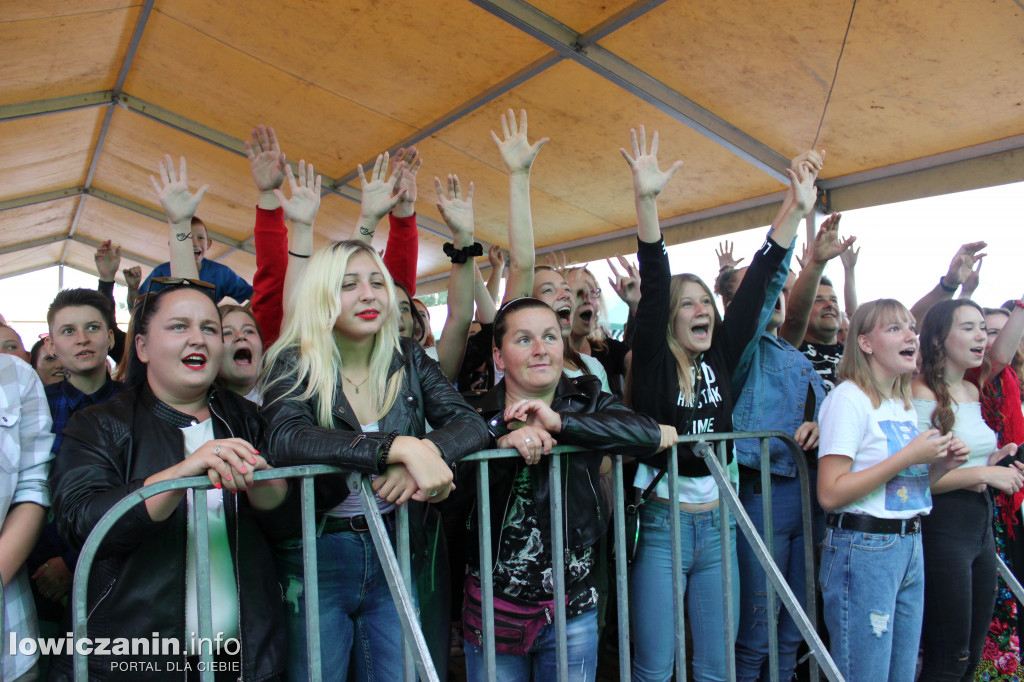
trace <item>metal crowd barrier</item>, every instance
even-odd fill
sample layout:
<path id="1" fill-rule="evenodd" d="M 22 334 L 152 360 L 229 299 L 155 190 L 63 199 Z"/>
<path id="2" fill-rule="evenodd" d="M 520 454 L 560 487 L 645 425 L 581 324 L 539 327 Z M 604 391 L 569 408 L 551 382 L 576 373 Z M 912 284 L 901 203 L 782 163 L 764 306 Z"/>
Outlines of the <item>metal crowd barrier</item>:
<path id="1" fill-rule="evenodd" d="M 832 682 L 843 681 L 816 631 L 814 551 L 811 528 L 807 465 L 799 448 L 789 436 L 781 432 L 744 432 L 680 437 L 679 443 L 695 443 L 694 449 L 706 462 L 720 492 L 720 529 L 727 538 L 731 511 L 768 577 L 768 614 L 774 614 L 776 594 L 794 619 L 815 660 Z M 209 591 L 208 530 L 206 511 L 206 494 L 211 485 L 206 477 L 193 477 L 149 485 L 124 498 L 106 513 L 84 544 L 76 567 L 72 603 L 75 642 L 87 636 L 87 579 L 104 536 L 125 513 L 148 498 L 167 491 L 192 488 L 194 496 L 192 522 L 196 530 L 199 641 L 209 641 L 213 633 Z M 396 557 L 367 477 L 349 473 L 349 485 L 360 497 L 371 535 L 400 616 L 404 642 L 403 680 L 439 680 L 419 624 L 413 597 L 407 507 L 397 508 L 398 553 Z M 772 559 L 771 491 L 768 458 L 770 437 L 785 441 L 793 451 L 800 478 L 805 527 L 805 560 L 807 564 L 807 612 L 801 609 L 793 592 Z M 309 679 L 319 679 L 321 644 L 319 634 L 318 585 L 313 476 L 346 472 L 323 465 L 290 467 L 255 473 L 256 480 L 301 478 L 302 529 L 308 665 Z M 726 440 L 757 437 L 761 442 L 765 540 L 754 528 L 724 470 Z M 625 495 L 622 458 L 614 457 L 613 529 L 616 549 L 616 582 L 620 680 L 630 680 L 629 604 L 624 515 Z M 564 538 L 562 523 L 551 523 L 558 681 L 569 680 L 566 642 Z M 489 461 L 520 456 L 514 449 L 481 451 L 463 460 L 479 463 L 477 483 L 481 567 L 493 565 L 493 550 L 490 530 Z M 676 680 L 686 681 L 685 613 L 679 514 L 671 516 L 675 620 Z M 736 596 L 732 579 L 730 542 L 723 541 L 722 548 L 727 679 L 735 679 L 733 605 Z M 493 594 L 493 576 L 489 570 L 481 570 L 484 633 L 483 652 L 486 679 L 496 678 Z M 582 449 L 558 445 L 549 458 L 552 519 L 562 519 L 562 456 Z M 769 617 L 772 681 L 777 682 L 777 619 Z M 669 457 L 669 498 L 678 499 L 679 479 L 677 458 Z M 211 681 L 213 652 L 200 648 L 201 680 Z M 88 657 L 74 651 L 75 680 L 88 680 Z M 817 667 L 812 663 L 812 680 L 818 680 Z M 709 442 L 717 442 L 718 457 L 713 452 Z"/>

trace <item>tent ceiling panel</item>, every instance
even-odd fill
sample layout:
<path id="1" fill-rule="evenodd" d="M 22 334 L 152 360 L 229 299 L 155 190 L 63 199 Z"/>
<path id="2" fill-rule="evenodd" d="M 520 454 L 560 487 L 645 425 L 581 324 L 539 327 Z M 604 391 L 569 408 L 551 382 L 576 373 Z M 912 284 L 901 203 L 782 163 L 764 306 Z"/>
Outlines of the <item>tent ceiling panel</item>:
<path id="1" fill-rule="evenodd" d="M 582 66 L 566 61 L 557 65 L 494 102 L 465 117 L 436 135 L 438 141 L 484 163 L 490 174 L 498 173 L 499 178 L 482 177 L 477 183 L 477 207 L 487 239 L 503 233 L 508 200 L 504 164 L 488 131 L 500 131 L 499 114 L 509 106 L 524 107 L 531 113 L 529 131 L 530 141 L 547 136 L 553 140 L 539 154 L 530 178 L 538 246 L 572 240 L 588 234 L 598 234 L 636 224 L 629 170 L 617 149 L 629 146 L 629 127 L 644 124 L 649 131 L 661 131 L 661 157 L 667 165 L 673 159 L 683 159 L 686 181 L 671 183 L 660 200 L 666 217 L 725 203 L 732 198 L 757 196 L 781 189 L 776 181 L 652 106 L 634 98 Z M 422 144 L 427 164 L 432 159 L 435 143 Z"/>
<path id="2" fill-rule="evenodd" d="M 923 4 L 906 1 L 892 3 L 873 0 L 858 7 L 823 130 L 822 145 L 832 149 L 836 162 L 829 175 L 839 175 L 1017 135 L 1024 127 L 1024 94 L 1021 89 L 1024 46 L 1021 31 L 1024 9 L 1010 2 L 985 5 L 985 12 L 969 0 Z"/>
<path id="3" fill-rule="evenodd" d="M 21 243 L 51 235 L 63 234 L 67 232 L 80 197 L 70 197 L 64 199 L 7 210 L 0 213 L 0 248 L 12 248 Z M 6 263 L 7 255 L 0 255 L 0 263 Z M 0 266 L 0 272 L 5 268 Z"/>
<path id="4" fill-rule="evenodd" d="M 155 11 L 150 19 L 124 90 L 132 95 L 238 139 L 248 139 L 251 128 L 259 123 L 273 124 L 282 135 L 282 145 L 289 158 L 313 160 L 322 171 L 333 176 L 347 172 L 357 164 L 413 132 L 412 128 L 301 78 L 296 77 L 262 60 L 239 51 Z M 267 40 L 280 40 L 276 34 Z"/>
<path id="5" fill-rule="evenodd" d="M 984 12 L 968 0 L 939 3 L 861 1 L 857 4 L 818 145 L 830 151 L 825 175 L 829 178 L 1020 133 L 1024 120 L 1019 84 L 1021 70 L 1019 29 L 1022 11 L 1011 3 L 987 4 Z M 601 41 L 602 45 L 789 157 L 814 143 L 850 17 L 851 2 L 819 4 L 801 0 L 785 5 L 742 0 L 731 4 L 668 2 Z"/>
<path id="6" fill-rule="evenodd" d="M 139 13 L 138 6 L 22 20 L 6 20 L 10 5 L 26 4 L 32 6 L 40 3 L 4 3 L 4 20 L 0 24 L 0 73 L 4 73 L 4 87 L 0 88 L 0 105 L 113 89 Z"/>
<path id="7" fill-rule="evenodd" d="M 339 241 L 348 239 L 352 237 L 360 214 L 360 204 L 334 194 L 327 194 L 322 197 L 316 220 L 315 231 L 331 241 Z M 376 248 L 383 248 L 384 240 L 388 231 L 388 220 L 384 219 L 378 227 L 376 234 L 375 244 L 380 239 L 380 245 Z"/>
<path id="8" fill-rule="evenodd" d="M 164 223 L 112 204 L 95 197 L 86 196 L 85 203 L 75 234 L 100 243 L 109 239 L 122 247 L 123 251 L 137 254 L 157 263 L 167 261 L 169 257 L 169 248 L 167 242 L 167 230 Z M 149 273 L 150 265 L 143 266 L 144 275 Z"/>
<path id="9" fill-rule="evenodd" d="M 76 17 L 112 10 L 139 6 L 141 2 L 128 0 L 23 0 L 15 3 L 6 3 L 4 9 L 4 22 L 18 22 L 42 19 Z"/>
<path id="10" fill-rule="evenodd" d="M 28 196 L 48 191 L 83 185 L 102 120 L 102 112 L 96 109 L 57 113 L 41 117 L 0 122 L 0 200 Z"/>
<path id="11" fill-rule="evenodd" d="M 92 245 L 72 240 L 69 245 L 68 252 L 65 258 L 66 265 L 88 273 L 96 273 L 96 268 L 94 258 L 95 249 Z M 133 260 L 129 257 L 122 255 L 121 263 L 115 281 L 123 286 L 125 282 L 121 270 L 137 265 L 141 267 L 144 278 L 148 273 L 150 268 L 146 265 Z"/>
<path id="12" fill-rule="evenodd" d="M 634 5 L 648 4 L 632 0 L 590 0 L 571 2 L 564 2 L 564 0 L 532 0 L 531 5 L 571 28 L 578 33 L 584 34 L 596 26 Z"/>
<path id="13" fill-rule="evenodd" d="M 179 156 L 186 156 L 190 185 L 194 191 L 205 184 L 211 185 L 200 205 L 199 214 L 212 230 L 242 241 L 252 234 L 253 213 L 257 195 L 246 159 L 140 115 L 116 108 L 93 183 L 96 188 L 127 198 L 161 212 L 161 209 L 149 177 L 158 174 L 158 164 L 168 152 L 177 168 Z"/>
<path id="14" fill-rule="evenodd" d="M 546 47 L 491 15 L 461 0 L 401 0 L 295 4 L 282 12 L 277 3 L 261 0 L 247 4 L 244 21 L 238 21 L 236 5 L 187 0 L 158 3 L 157 9 L 167 17 L 217 41 L 232 50 L 299 83 L 315 83 L 318 88 L 344 100 L 345 107 L 362 106 L 367 112 L 418 128 L 440 116 L 550 51 Z M 366 117 L 342 107 L 319 119 L 324 125 L 352 129 Z M 279 121 L 278 111 L 292 109 L 297 116 L 309 102 L 280 100 L 265 121 Z M 346 155 L 338 157 L 352 167 L 370 157 L 364 154 L 354 161 Z M 399 137 L 377 145 L 382 149 Z M 357 138 L 371 132 L 362 129 Z"/>
<path id="15" fill-rule="evenodd" d="M 0 255 L 0 278 L 31 271 L 42 269 L 59 263 L 64 246 L 64 241 L 54 243 L 36 247 L 8 254 Z"/>

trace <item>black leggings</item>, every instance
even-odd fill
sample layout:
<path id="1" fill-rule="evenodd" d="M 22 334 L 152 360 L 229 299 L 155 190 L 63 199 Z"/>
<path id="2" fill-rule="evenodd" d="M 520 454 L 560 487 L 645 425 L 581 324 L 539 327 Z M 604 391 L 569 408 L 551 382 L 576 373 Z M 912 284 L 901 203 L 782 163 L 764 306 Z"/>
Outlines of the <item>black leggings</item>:
<path id="1" fill-rule="evenodd" d="M 959 490 L 933 496 L 932 514 L 924 517 L 922 534 L 925 570 L 925 603 L 922 635 L 923 665 L 920 679 L 930 682 L 969 682 L 981 657 L 994 606 L 996 583 L 996 568 L 991 505 L 988 493 Z"/>

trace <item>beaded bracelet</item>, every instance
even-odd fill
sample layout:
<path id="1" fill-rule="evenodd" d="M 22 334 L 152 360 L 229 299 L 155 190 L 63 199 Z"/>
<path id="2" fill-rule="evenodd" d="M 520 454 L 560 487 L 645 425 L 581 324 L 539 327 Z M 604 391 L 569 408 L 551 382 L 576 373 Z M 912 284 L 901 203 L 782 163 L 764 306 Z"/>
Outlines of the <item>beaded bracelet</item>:
<path id="1" fill-rule="evenodd" d="M 390 450 L 396 438 L 400 435 L 398 430 L 389 433 L 378 451 L 379 454 L 377 464 L 378 473 L 383 474 L 387 466 L 387 462 L 390 452 Z"/>

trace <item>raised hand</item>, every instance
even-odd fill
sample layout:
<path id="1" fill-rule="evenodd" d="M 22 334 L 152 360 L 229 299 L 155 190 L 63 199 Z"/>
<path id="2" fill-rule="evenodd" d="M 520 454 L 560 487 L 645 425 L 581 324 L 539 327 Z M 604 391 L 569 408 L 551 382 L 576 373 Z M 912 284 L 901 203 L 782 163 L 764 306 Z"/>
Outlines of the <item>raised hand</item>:
<path id="1" fill-rule="evenodd" d="M 979 286 L 980 282 L 980 271 L 983 260 L 982 258 L 978 258 L 976 262 L 976 266 L 970 273 L 962 283 L 961 296 L 963 298 L 970 298 Z"/>
<path id="2" fill-rule="evenodd" d="M 435 177 L 434 181 L 438 199 L 437 207 L 443 219 L 452 232 L 456 247 L 460 249 L 459 243 L 472 244 L 474 231 L 473 202 L 474 184 L 470 183 L 464 200 L 458 175 L 448 174 L 447 179 L 447 192 L 442 186 L 440 179 Z"/>
<path id="3" fill-rule="evenodd" d="M 404 188 L 398 188 L 402 172 L 402 162 L 396 163 L 389 177 L 388 172 L 390 155 L 387 151 L 378 156 L 368 180 L 361 165 L 357 165 L 362 191 L 361 206 L 360 230 L 365 236 L 372 235 L 373 230 L 365 225 L 364 218 L 372 222 L 374 226 L 398 204 L 406 195 L 408 190 Z M 369 233 L 364 232 L 368 229 Z"/>
<path id="4" fill-rule="evenodd" d="M 260 124 L 251 131 L 251 140 L 244 143 L 247 156 L 249 160 L 253 179 L 257 189 L 261 192 L 269 192 L 281 188 L 286 176 L 285 172 L 286 164 L 285 154 L 281 152 L 274 128 Z"/>
<path id="5" fill-rule="evenodd" d="M 858 260 L 860 250 L 860 246 L 856 249 L 850 248 L 847 249 L 840 254 L 840 258 L 845 271 L 848 272 L 854 270 Z"/>
<path id="6" fill-rule="evenodd" d="M 209 184 L 203 185 L 197 192 L 192 193 L 189 188 L 185 156 L 180 157 L 180 170 L 176 172 L 170 155 L 165 155 L 164 159 L 158 163 L 159 179 L 151 174 L 150 179 L 161 205 L 170 224 L 183 224 L 189 222 L 194 215 L 203 196 L 209 188 Z"/>
<path id="7" fill-rule="evenodd" d="M 794 166 L 785 170 L 791 184 L 789 196 L 793 202 L 796 214 L 802 217 L 813 207 L 817 197 L 817 189 L 814 184 L 825 153 L 822 149 L 820 155 L 812 151 L 803 153 L 794 160 Z"/>
<path id="8" fill-rule="evenodd" d="M 988 254 L 978 252 L 987 247 L 987 243 L 983 241 L 963 244 L 950 263 L 949 269 L 943 279 L 944 284 L 948 287 L 952 288 L 965 282 L 970 275 L 976 263 Z"/>
<path id="9" fill-rule="evenodd" d="M 568 267 L 567 257 L 564 251 L 550 251 L 545 256 L 546 265 L 559 272 L 564 272 Z"/>
<path id="10" fill-rule="evenodd" d="M 659 137 L 659 133 L 655 131 L 652 138 L 650 150 L 647 150 L 646 133 L 645 128 L 641 124 L 638 134 L 636 129 L 630 129 L 632 156 L 623 148 L 618 149 L 629 165 L 633 176 L 635 197 L 637 200 L 655 198 L 661 193 L 669 180 L 682 166 L 682 161 L 675 161 L 665 172 L 659 169 L 657 156 Z"/>
<path id="11" fill-rule="evenodd" d="M 640 298 L 640 285 L 641 281 L 638 269 L 625 258 L 617 254 L 616 259 L 625 272 L 619 273 L 611 259 L 605 259 L 613 275 L 608 280 L 612 288 L 619 297 L 623 301 L 629 306 L 630 310 L 635 310 Z"/>
<path id="12" fill-rule="evenodd" d="M 517 124 L 513 110 L 509 109 L 506 113 L 501 115 L 502 139 L 492 130 L 491 135 L 498 147 L 503 160 L 510 174 L 528 174 L 537 155 L 542 147 L 548 142 L 550 138 L 541 138 L 531 145 L 528 141 L 527 132 L 527 115 L 525 110 L 520 110 L 521 121 Z"/>
<path id="13" fill-rule="evenodd" d="M 285 166 L 285 173 L 289 183 L 291 197 L 287 200 L 280 189 L 274 189 L 273 193 L 281 204 L 287 218 L 294 223 L 312 227 L 320 204 L 322 179 L 320 175 L 316 175 L 312 163 L 307 165 L 304 160 L 300 160 L 298 178 L 295 177 L 290 166 Z"/>
<path id="14" fill-rule="evenodd" d="M 94 257 L 100 280 L 106 282 L 114 281 L 121 259 L 121 245 L 113 246 L 111 240 L 106 240 L 97 247 Z"/>
<path id="15" fill-rule="evenodd" d="M 415 204 L 417 197 L 416 177 L 423 160 L 415 146 L 407 148 L 399 148 L 396 152 L 393 160 L 396 165 L 396 170 L 400 169 L 399 180 L 396 191 L 405 190 L 405 194 L 393 210 L 394 214 L 399 217 L 409 217 L 415 213 Z"/>
<path id="16" fill-rule="evenodd" d="M 487 251 L 488 260 L 493 272 L 498 272 L 498 277 L 502 276 L 499 274 L 504 270 L 505 262 L 504 255 L 500 245 L 494 244 Z"/>
<path id="17" fill-rule="evenodd" d="M 719 262 L 720 271 L 729 268 L 734 268 L 746 258 L 741 258 L 737 259 L 733 256 L 734 242 L 730 242 L 726 240 L 718 244 L 715 252 Z"/>
<path id="18" fill-rule="evenodd" d="M 122 270 L 122 272 L 129 290 L 137 292 L 141 284 L 142 280 L 141 266 L 136 265 Z"/>
<path id="19" fill-rule="evenodd" d="M 811 250 L 811 259 L 820 264 L 824 264 L 838 256 L 841 256 L 848 251 L 857 237 L 850 237 L 844 240 L 839 238 L 838 227 L 841 217 L 840 213 L 833 213 L 825 219 L 820 227 Z"/>

